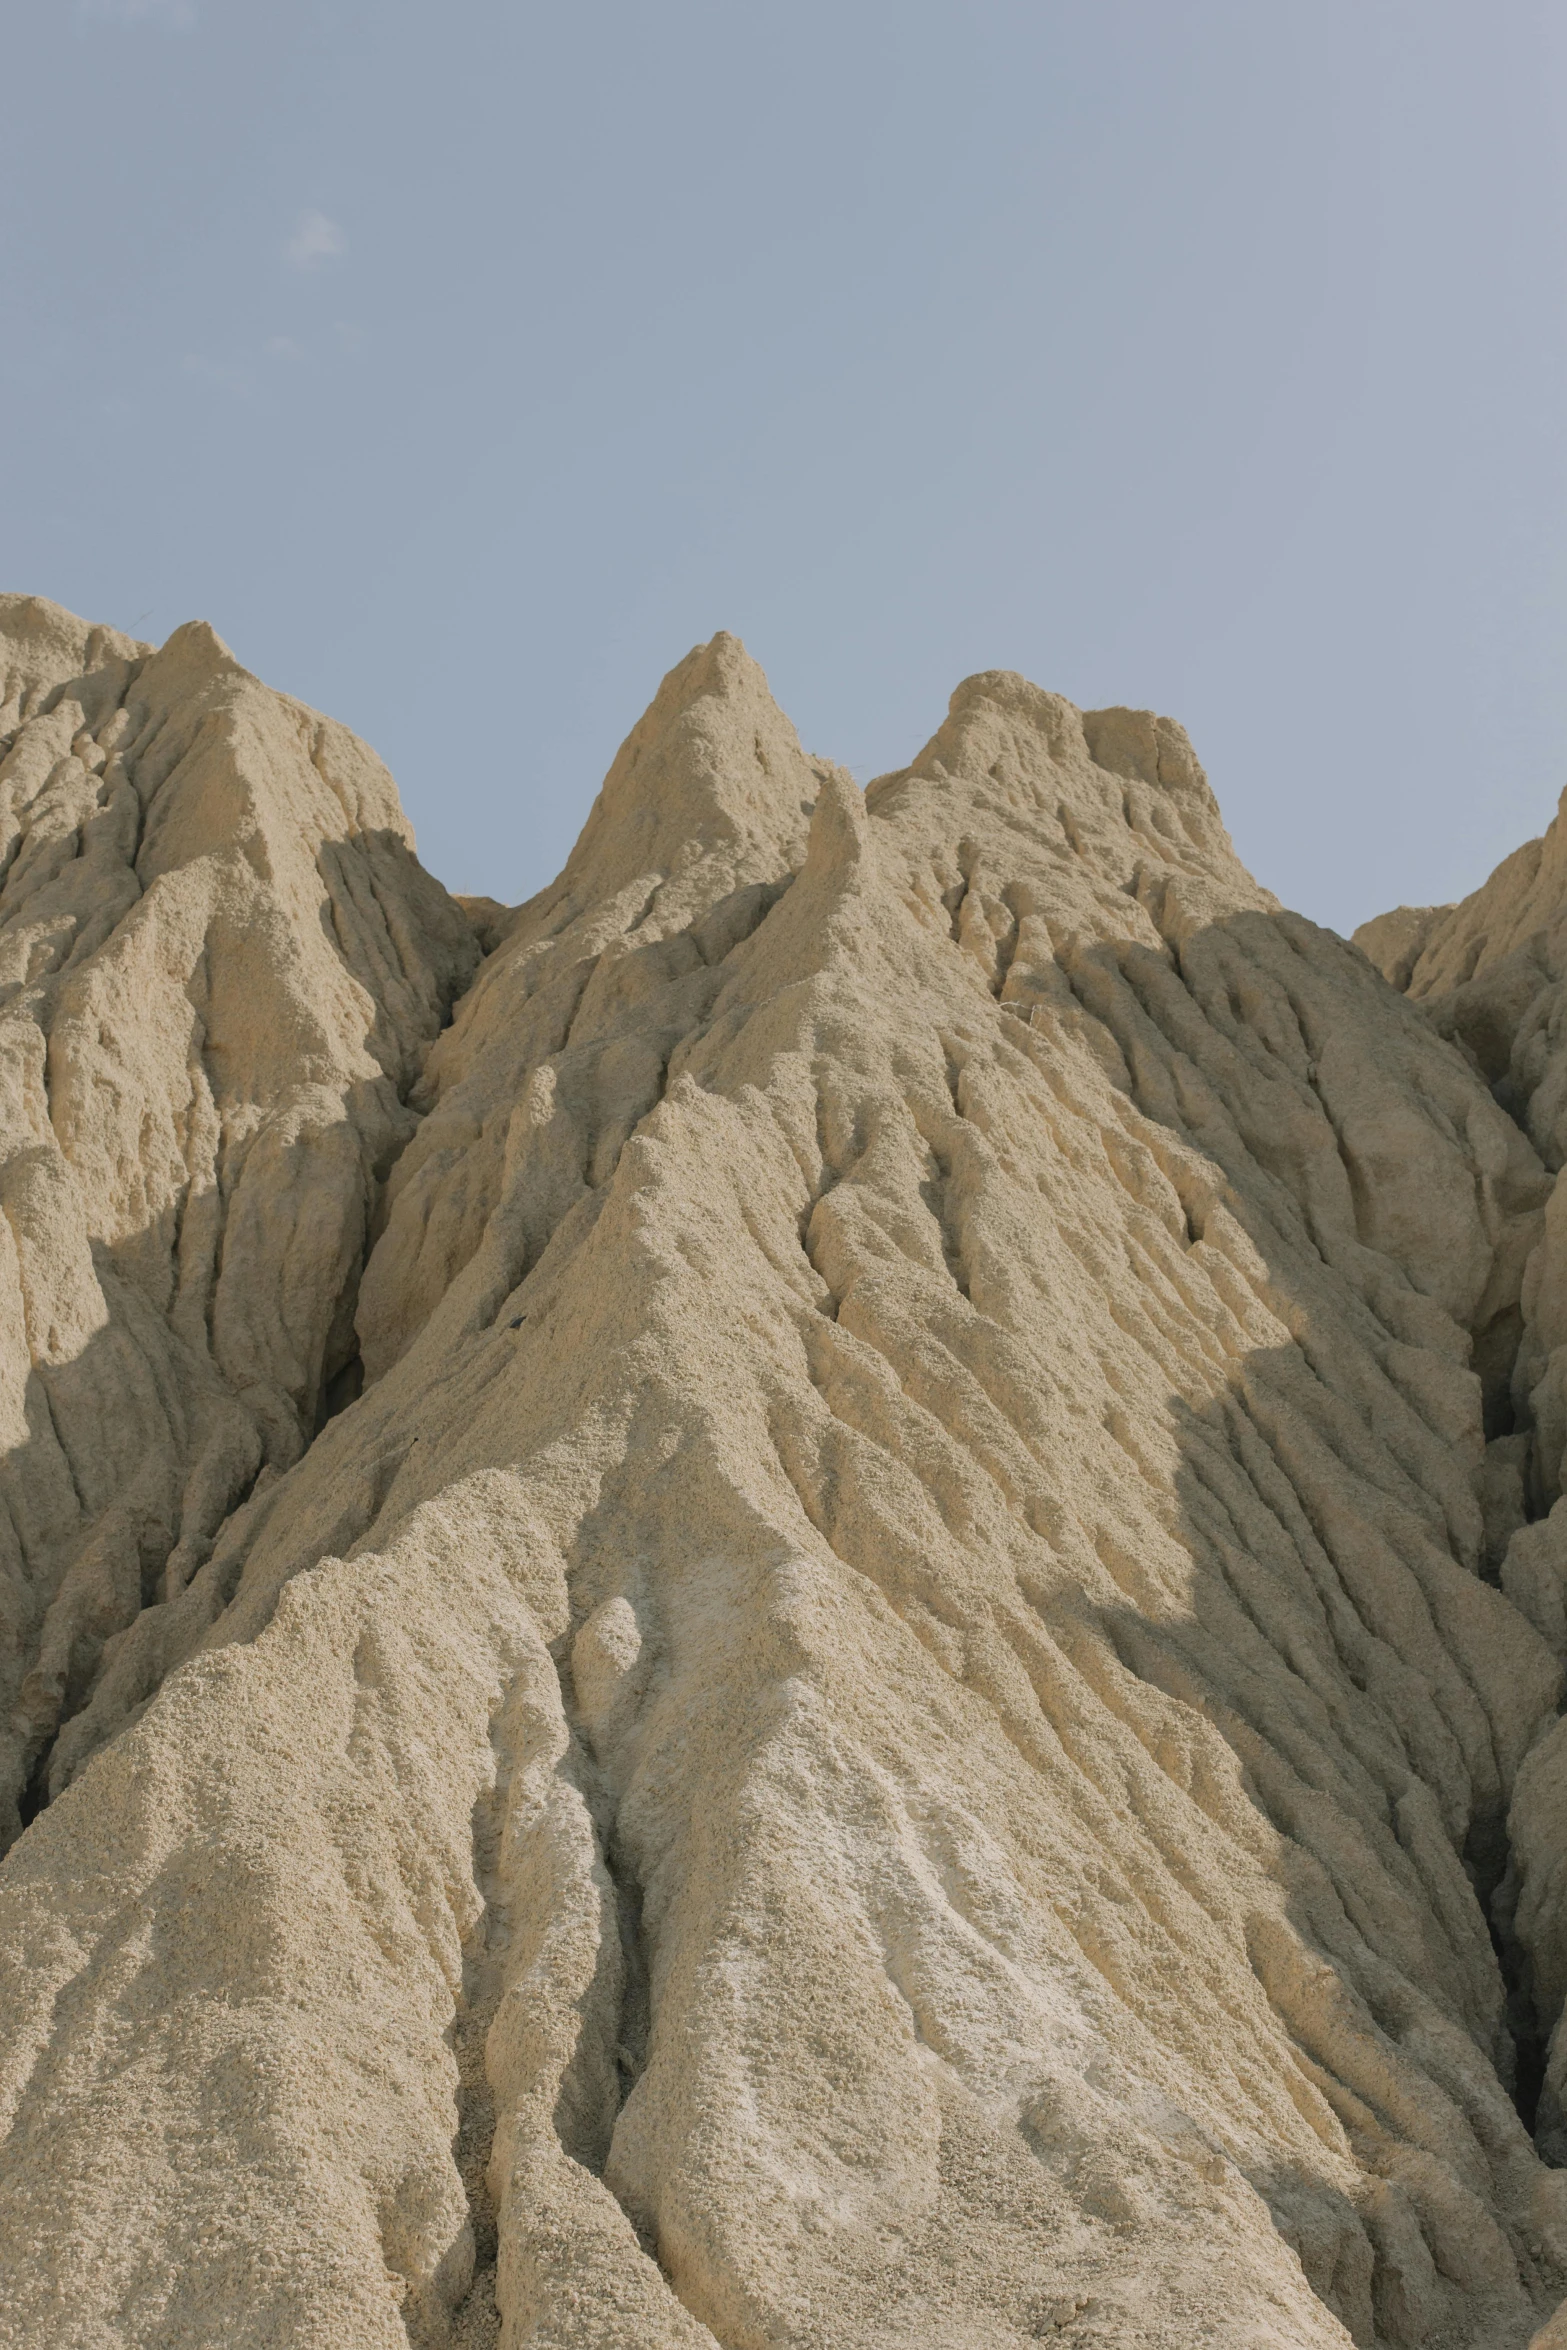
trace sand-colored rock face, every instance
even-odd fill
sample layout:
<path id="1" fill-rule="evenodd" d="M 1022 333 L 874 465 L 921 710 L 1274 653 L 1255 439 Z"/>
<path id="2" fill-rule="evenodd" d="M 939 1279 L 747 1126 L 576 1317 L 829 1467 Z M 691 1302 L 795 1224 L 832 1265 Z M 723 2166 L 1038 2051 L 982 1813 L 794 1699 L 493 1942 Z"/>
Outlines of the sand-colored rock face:
<path id="1" fill-rule="evenodd" d="M 1181 730 L 1133 711 L 1086 713 L 1007 674 L 971 678 L 914 766 L 869 787 L 803 755 L 742 648 L 722 637 L 674 670 L 619 758 L 562 881 L 521 910 L 447 900 L 414 866 L 385 776 L 356 744 L 247 679 L 202 631 L 153 653 L 17 604 L 4 940 L 18 938 L 2 1197 L 26 1300 L 9 1321 L 18 1689 L 56 1693 L 19 1733 L 42 1805 L 0 1868 L 0 2340 L 7 2344 L 979 2350 L 1029 2344 L 1522 2350 L 1567 2294 L 1567 2181 L 1531 2139 L 1546 2034 L 1567 1992 L 1567 1757 L 1558 1762 L 1567 1572 L 1525 1363 L 1550 1360 L 1554 1135 L 1424 1009 L 1420 973 L 1464 908 L 1433 917 L 1399 994 L 1357 949 L 1282 911 L 1241 869 Z M 133 1471 L 169 1492 L 149 1565 L 117 1516 Z M 75 1379 L 116 1466 L 70 1451 Z M 46 1426 L 76 1482 L 47 1516 Z M 1547 2156 L 1563 2126 L 1554 2056 L 1539 2104 Z M 205 1470 L 214 1429 L 248 1466 Z"/>
<path id="2" fill-rule="evenodd" d="M 354 737 L 257 684 L 202 625 L 181 629 L 159 653 L 27 597 L 0 598 L 0 1508 L 0 1818 L 46 1791 L 49 1747 L 143 1604 L 183 1587 L 236 1503 L 297 1458 L 355 1358 L 354 1299 L 377 1184 L 416 1126 L 404 1103 L 430 1041 L 478 958 L 470 926 L 417 864 L 389 776 Z"/>
<path id="3" fill-rule="evenodd" d="M 1567 1660 L 1567 1283 L 1567 1192 L 1559 1173 L 1567 1159 L 1567 833 L 1560 810 L 1543 838 L 1520 847 L 1474 895 L 1453 907 L 1383 915 L 1356 936 L 1384 972 L 1460 1050 L 1530 1136 L 1555 1180 L 1520 1295 L 1520 1331 L 1510 1378 L 1513 1433 L 1491 1450 L 1512 1457 L 1498 1472 L 1513 1488 L 1498 1564 L 1502 1588 L 1560 1656 Z M 1567 1744 L 1559 1729 L 1537 1744 L 1519 1781 L 1512 1812 L 1508 1899 L 1514 1904 L 1524 2006 L 1548 2052 L 1538 2118 L 1539 2140 L 1555 2162 L 1567 2162 Z"/>

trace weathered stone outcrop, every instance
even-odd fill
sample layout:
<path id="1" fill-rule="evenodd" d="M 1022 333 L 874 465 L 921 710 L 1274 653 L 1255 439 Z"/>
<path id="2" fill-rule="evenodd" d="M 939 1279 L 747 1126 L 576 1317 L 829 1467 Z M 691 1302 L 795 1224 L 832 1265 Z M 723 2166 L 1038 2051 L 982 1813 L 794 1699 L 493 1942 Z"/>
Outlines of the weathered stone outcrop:
<path id="1" fill-rule="evenodd" d="M 620 757 L 560 883 L 518 911 L 446 900 L 414 867 L 381 770 L 185 631 L 155 656 L 47 615 L 57 706 L 109 670 L 145 824 L 185 777 L 167 925 L 147 867 L 83 970 L 138 918 L 165 988 L 109 982 L 67 1054 L 82 1092 L 118 1020 L 167 1093 L 211 1002 L 265 1001 L 269 1058 L 218 1060 L 231 1124 L 256 1137 L 220 1198 L 232 1229 L 195 1338 L 180 1319 L 191 1211 L 130 1190 L 130 1112 L 101 1113 L 87 1176 L 45 1102 L 99 1297 L 271 1450 L 275 1474 L 226 1486 L 173 1574 L 179 1527 L 71 1687 L 34 1818 L 0 1869 L 0 2227 L 17 2344 L 816 2345 L 1411 2345 L 1522 2350 L 1567 2292 L 1567 2180 L 1533 2141 L 1542 2020 L 1567 1989 L 1552 1788 L 1567 1622 L 1527 1349 L 1544 1345 L 1555 1134 L 1494 1086 L 1463 1023 L 1429 1017 L 1419 973 L 1462 908 L 1432 918 L 1406 993 L 1250 881 L 1181 729 L 1133 711 L 1085 713 L 1007 673 L 970 678 L 914 765 L 868 787 L 803 754 L 741 647 L 721 637 L 674 670 Z M 99 1323 L 59 1324 L 27 1378 L 88 1362 Z M 194 1440 L 171 1414 L 138 1445 L 186 1479 Z M 364 1391 L 324 1417 L 353 1312 Z M 24 1011 L 53 1063 L 71 964 L 57 994 Z"/>
<path id="2" fill-rule="evenodd" d="M 1567 1156 L 1567 835 L 1560 811 L 1544 835 L 1509 856 L 1480 889 L 1456 906 L 1382 916 L 1356 936 L 1384 972 L 1464 1054 L 1471 1066 L 1529 1135 L 1554 1180 L 1520 1295 L 1519 1331 L 1512 1352 L 1509 1432 L 1494 1447 L 1493 1487 L 1509 1492 L 1497 1563 L 1502 1588 L 1562 1659 L 1567 1660 L 1567 1506 L 1562 1500 L 1567 1462 L 1567 1194 L 1559 1175 Z M 1511 1868 L 1501 1896 L 1518 1952 L 1522 2007 L 1547 2055 L 1538 2119 L 1539 2140 L 1556 2162 L 1567 2163 L 1567 2029 L 1562 2028 L 1567 1979 L 1567 1744 L 1559 1728 L 1536 1746 L 1519 1781 L 1511 1822 Z"/>
<path id="3" fill-rule="evenodd" d="M 479 950 L 465 920 L 416 862 L 390 777 L 347 731 L 258 685 L 201 624 L 182 629 L 158 652 L 25 597 L 0 598 L 0 1546 L 0 1810 L 46 1791 L 52 1741 L 147 1598 L 180 1589 L 258 1476 L 288 1468 L 355 1374 L 355 1294 L 378 1183 L 415 1126 L 405 1096 Z"/>

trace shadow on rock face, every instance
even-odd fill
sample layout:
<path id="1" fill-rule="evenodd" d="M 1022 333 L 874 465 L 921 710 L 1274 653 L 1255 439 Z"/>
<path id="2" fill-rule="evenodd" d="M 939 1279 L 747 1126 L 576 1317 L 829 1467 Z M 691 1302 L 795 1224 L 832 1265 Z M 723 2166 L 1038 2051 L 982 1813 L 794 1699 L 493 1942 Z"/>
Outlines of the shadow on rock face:
<path id="1" fill-rule="evenodd" d="M 1567 2279 L 1567 2213 L 1524 2123 L 1548 1986 L 1519 1965 L 1534 1883 L 1509 1840 L 1509 1799 L 1559 1701 L 1546 1559 L 1522 1608 L 1540 1432 L 1510 1382 L 1549 1179 L 1470 1065 L 1344 943 L 1281 911 L 1239 870 L 1185 736 L 1143 713 L 1088 713 L 1004 673 L 967 681 L 927 753 L 865 795 L 802 757 L 729 640 L 683 663 L 626 746 L 568 876 L 512 921 L 406 1097 L 423 1123 L 362 1222 L 377 1250 L 356 1308 L 317 1281 L 310 1451 L 231 1515 L 183 1592 L 146 1608 L 133 1527 L 90 1626 L 127 1724 L 7 1860 L 0 1955 L 26 2038 L 9 2175 L 28 2229 L 94 2248 L 80 2301 L 150 2344 L 209 2291 L 238 2342 L 300 2326 L 379 2344 L 521 2338 L 840 2350 L 1336 2345 L 1521 2350 Z M 371 917 L 342 840 L 309 881 L 313 948 Z M 222 2143 L 222 2163 L 107 2168 L 104 2133 L 152 2131 Z M 184 1501 L 165 1483 L 146 1505 L 162 1560 Z M 279 1135 L 281 1190 L 318 1149 Z M 390 923 L 376 1001 L 407 977 Z"/>

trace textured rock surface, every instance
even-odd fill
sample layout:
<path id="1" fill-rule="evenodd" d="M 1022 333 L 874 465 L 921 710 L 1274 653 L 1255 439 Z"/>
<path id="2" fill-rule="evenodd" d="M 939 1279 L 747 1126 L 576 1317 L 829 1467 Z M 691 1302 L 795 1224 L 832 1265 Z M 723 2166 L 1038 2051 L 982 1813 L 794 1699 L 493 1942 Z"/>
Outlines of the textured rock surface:
<path id="1" fill-rule="evenodd" d="M 1385 915 L 1356 935 L 1366 952 L 1460 1050 L 1528 1133 L 1555 1180 L 1519 1300 L 1521 1328 L 1511 1375 L 1511 1435 L 1492 1448 L 1510 1492 L 1498 1563 L 1501 1586 L 1563 1660 L 1567 1656 L 1567 1360 L 1567 1191 L 1559 1177 L 1567 1155 L 1567 835 L 1560 811 L 1543 838 L 1520 847 L 1472 896 L 1454 907 Z M 1559 1728 L 1536 1746 L 1519 1781 L 1511 1822 L 1512 1862 L 1505 1900 L 1514 1910 L 1526 1998 L 1548 2057 L 1538 2117 L 1539 2139 L 1554 2161 L 1567 2164 L 1567 1764 L 1567 1742 Z"/>
<path id="2" fill-rule="evenodd" d="M 741 647 L 722 637 L 675 669 L 622 752 L 561 882 L 520 910 L 447 900 L 413 865 L 385 775 L 349 738 L 255 685 L 199 630 L 154 654 L 16 605 L 15 804 L 83 845 L 13 916 L 44 942 L 7 1015 L 51 1083 L 6 1095 L 6 1146 L 55 1186 L 3 1198 L 20 1259 L 13 1490 L 45 1491 L 36 1428 L 78 1376 L 121 1466 L 18 1557 L 17 1670 L 58 1690 L 32 1741 L 47 1801 L 0 1866 L 0 2338 L 22 2344 L 915 2346 L 1384 2344 L 1522 2350 L 1567 2293 L 1567 2180 L 1532 2141 L 1544 2041 L 1567 1986 L 1567 1758 L 1558 1758 L 1567 1583 L 1554 1396 L 1552 1051 L 1488 1062 L 1443 944 L 1467 907 L 1371 939 L 1408 993 L 1249 880 L 1181 730 L 1133 711 L 1085 713 L 1009 674 L 971 678 L 914 766 L 868 789 L 803 754 Z M 118 1490 L 138 1462 L 183 1498 L 204 1456 L 201 1410 L 251 1449 L 165 1512 L 129 1580 Z M 48 1626 L 85 1557 L 107 1591 L 63 1669 Z M 216 1112 L 158 1111 L 201 1062 Z M 1545 2154 L 1564 2152 L 1555 2058 L 1540 2102 Z M 1531 938 L 1567 911 L 1536 859 Z M 149 1364 L 147 1410 L 100 1330 Z"/>
<path id="3" fill-rule="evenodd" d="M 0 1822 L 47 1766 L 60 1720 L 80 1706 L 139 1607 L 189 1580 L 227 1514 L 264 1475 L 296 1460 L 355 1358 L 354 1301 L 376 1183 L 414 1129 L 405 1101 L 427 1046 L 478 958 L 469 924 L 415 862 L 390 777 L 352 735 L 257 684 L 201 624 L 181 629 L 159 653 L 26 597 L 0 598 L 0 1508 Z"/>

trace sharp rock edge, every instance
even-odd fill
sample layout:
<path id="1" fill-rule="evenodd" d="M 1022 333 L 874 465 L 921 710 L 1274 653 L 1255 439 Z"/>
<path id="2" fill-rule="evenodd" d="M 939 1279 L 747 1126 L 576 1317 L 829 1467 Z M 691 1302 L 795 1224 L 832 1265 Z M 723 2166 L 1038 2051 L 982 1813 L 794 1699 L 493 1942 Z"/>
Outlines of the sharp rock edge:
<path id="1" fill-rule="evenodd" d="M 199 625 L 156 650 L 22 597 L 0 602 L 0 1551 L 11 1850 L 0 1868 L 0 2338 L 9 2346 L 684 2346 L 792 2350 L 1558 2345 L 1567 2275 L 1567 1755 L 1557 1723 L 1567 1641 L 1567 1241 L 1554 1176 L 1567 1150 L 1567 875 L 1553 829 L 1462 907 L 1388 915 L 1353 947 L 1284 910 L 1240 868 L 1181 729 L 1131 710 L 1085 713 L 1007 673 L 969 679 L 925 751 L 866 790 L 803 752 L 741 646 L 720 636 L 675 669 L 620 754 L 561 881 L 521 909 L 448 897 L 419 867 L 387 774 L 350 735 L 251 679 Z"/>

